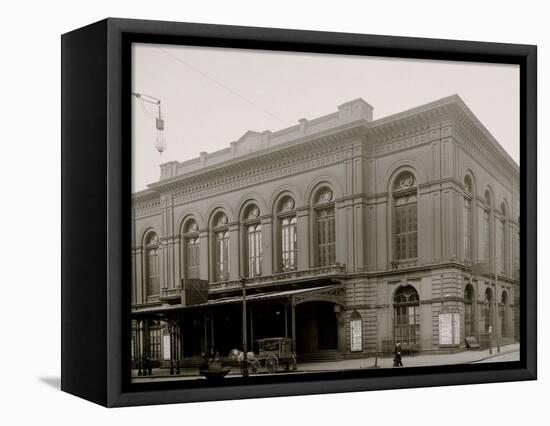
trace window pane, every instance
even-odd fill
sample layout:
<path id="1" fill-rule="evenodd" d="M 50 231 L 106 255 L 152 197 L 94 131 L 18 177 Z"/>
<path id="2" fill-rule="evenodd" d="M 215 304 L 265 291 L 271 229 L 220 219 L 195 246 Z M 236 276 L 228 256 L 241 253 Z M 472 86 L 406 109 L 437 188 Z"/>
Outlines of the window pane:
<path id="1" fill-rule="evenodd" d="M 413 258 L 417 257 L 417 210 L 416 197 L 409 196 L 407 197 L 401 197 L 395 200 L 394 217 L 394 250 L 396 260 L 402 259 Z"/>
<path id="2" fill-rule="evenodd" d="M 200 267 L 199 256 L 199 241 L 198 237 L 190 237 L 185 240 L 185 253 L 186 251 L 185 266 L 184 277 L 190 279 L 199 278 Z"/>
<path id="3" fill-rule="evenodd" d="M 326 266 L 334 264 L 335 258 L 335 234 L 334 209 L 330 207 L 325 209 L 317 210 L 317 216 L 316 221 L 317 231 L 318 261 L 317 259 L 318 266 Z"/>
<path id="4" fill-rule="evenodd" d="M 250 277 L 262 274 L 261 273 L 261 224 L 256 224 L 254 225 L 250 225 L 247 230 L 248 234 L 247 238 L 248 244 L 247 251 L 248 263 L 247 261 L 248 269 L 248 274 Z"/>
<path id="5" fill-rule="evenodd" d="M 160 277 L 158 252 L 158 248 L 152 248 L 147 250 L 147 286 L 148 296 L 158 295 L 160 291 Z"/>
<path id="6" fill-rule="evenodd" d="M 296 224 L 297 222 L 295 217 L 290 218 L 284 218 L 281 222 L 281 271 L 291 271 L 296 269 L 296 249 L 297 245 Z"/>
<path id="7" fill-rule="evenodd" d="M 489 211 L 484 211 L 483 215 L 483 219 L 484 235 L 485 241 L 483 242 L 484 250 L 484 260 L 489 262 L 490 258 L 490 250 L 491 238 L 490 219 L 490 215 Z"/>
<path id="8" fill-rule="evenodd" d="M 215 244 L 216 248 L 215 254 L 216 258 L 215 265 L 215 277 L 216 281 L 226 281 L 229 277 L 229 231 L 220 231 L 216 233 L 216 240 Z"/>

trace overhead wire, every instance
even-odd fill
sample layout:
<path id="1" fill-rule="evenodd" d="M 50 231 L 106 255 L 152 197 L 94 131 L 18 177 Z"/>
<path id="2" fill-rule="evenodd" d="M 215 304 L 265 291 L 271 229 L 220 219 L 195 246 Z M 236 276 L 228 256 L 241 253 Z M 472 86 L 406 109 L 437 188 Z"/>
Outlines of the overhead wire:
<path id="1" fill-rule="evenodd" d="M 173 59 L 174 60 L 199 74 L 206 79 L 212 82 L 252 106 L 260 110 L 271 117 L 286 125 L 292 125 L 276 115 L 258 104 L 239 93 L 235 90 L 231 88 L 217 80 L 211 77 L 207 74 L 201 70 L 188 63 L 165 49 L 157 47 L 157 49 Z"/>

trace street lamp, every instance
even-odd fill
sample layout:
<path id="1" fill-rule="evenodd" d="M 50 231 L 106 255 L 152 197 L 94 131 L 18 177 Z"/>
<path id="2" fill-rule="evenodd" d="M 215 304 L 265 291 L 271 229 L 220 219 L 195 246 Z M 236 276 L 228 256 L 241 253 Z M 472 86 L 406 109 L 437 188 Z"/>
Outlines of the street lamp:
<path id="1" fill-rule="evenodd" d="M 248 365 L 247 352 L 247 322 L 246 299 L 246 278 L 242 276 L 240 279 L 242 286 L 242 334 L 243 356 L 242 373 L 243 377 L 249 377 Z"/>
<path id="2" fill-rule="evenodd" d="M 132 96 L 136 97 L 137 99 L 150 104 L 156 105 L 158 109 L 158 114 L 155 118 L 156 128 L 156 134 L 155 147 L 160 154 L 166 149 L 166 143 L 164 135 L 164 121 L 162 117 L 161 108 L 161 103 L 160 99 L 154 97 L 149 95 L 133 92 L 132 91 Z"/>

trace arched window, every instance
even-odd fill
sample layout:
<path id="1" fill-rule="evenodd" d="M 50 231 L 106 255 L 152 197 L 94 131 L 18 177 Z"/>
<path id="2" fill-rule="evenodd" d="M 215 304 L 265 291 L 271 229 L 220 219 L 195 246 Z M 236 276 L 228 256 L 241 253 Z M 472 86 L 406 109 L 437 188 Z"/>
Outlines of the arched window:
<path id="1" fill-rule="evenodd" d="M 467 284 L 464 291 L 464 310 L 465 332 L 465 336 L 471 336 L 475 334 L 475 328 L 474 295 L 474 291 L 472 285 Z"/>
<path id="2" fill-rule="evenodd" d="M 487 288 L 485 292 L 485 298 L 483 310 L 483 315 L 485 327 L 485 331 L 488 332 L 489 328 L 492 324 L 493 312 L 493 294 L 491 289 Z"/>
<path id="3" fill-rule="evenodd" d="M 483 211 L 483 233 L 482 233 L 484 241 L 482 243 L 484 248 L 483 257 L 483 262 L 490 262 L 493 260 L 491 256 L 492 239 L 493 235 L 492 230 L 492 199 L 491 194 L 488 189 L 485 192 L 485 205 Z"/>
<path id="4" fill-rule="evenodd" d="M 158 296 L 160 292 L 160 273 L 159 250 L 159 240 L 157 234 L 153 232 L 148 234 L 145 243 L 145 260 L 146 258 L 145 266 L 146 290 L 147 296 Z"/>
<path id="5" fill-rule="evenodd" d="M 394 225 L 393 229 L 394 243 L 394 260 L 413 259 L 417 257 L 417 191 L 415 177 L 409 172 L 403 172 L 396 179 L 393 186 L 394 210 Z"/>
<path id="6" fill-rule="evenodd" d="M 464 253 L 464 257 L 467 261 L 472 259 L 472 246 L 473 224 L 472 209 L 473 187 L 472 182 L 470 176 L 466 176 L 464 180 L 464 194 L 463 217 L 463 233 Z"/>
<path id="7" fill-rule="evenodd" d="M 293 271 L 297 269 L 297 221 L 294 200 L 289 196 L 285 196 L 279 204 L 278 218 L 279 222 L 280 236 L 280 246 L 281 250 L 280 255 L 281 272 Z"/>
<path id="8" fill-rule="evenodd" d="M 251 205 L 246 209 L 243 221 L 243 228 L 245 231 L 245 242 L 246 259 L 247 261 L 245 266 L 248 277 L 252 277 L 261 275 L 262 251 L 262 227 L 260 221 L 260 213 L 259 208 L 255 205 Z"/>
<path id="9" fill-rule="evenodd" d="M 186 279 L 198 279 L 200 276 L 200 251 L 199 228 L 197 222 L 194 220 L 189 220 L 186 224 L 183 237 L 184 255 L 184 272 L 183 277 Z"/>
<path id="10" fill-rule="evenodd" d="M 316 231 L 317 265 L 318 267 L 333 265 L 335 262 L 335 211 L 332 191 L 328 188 L 322 188 L 319 192 L 315 200 L 315 223 Z"/>
<path id="11" fill-rule="evenodd" d="M 227 281 L 229 278 L 229 239 L 228 218 L 223 212 L 219 212 L 214 218 L 213 229 L 214 241 L 214 278 L 215 282 L 222 281 Z"/>
<path id="12" fill-rule="evenodd" d="M 501 336 L 508 336 L 508 317 L 507 313 L 508 307 L 508 295 L 506 291 L 502 291 L 501 302 L 499 305 L 499 315 L 501 330 Z"/>
<path id="13" fill-rule="evenodd" d="M 399 288 L 394 295 L 394 339 L 404 344 L 415 345 L 420 342 L 420 326 L 419 297 L 417 292 L 412 286 L 408 285 Z"/>

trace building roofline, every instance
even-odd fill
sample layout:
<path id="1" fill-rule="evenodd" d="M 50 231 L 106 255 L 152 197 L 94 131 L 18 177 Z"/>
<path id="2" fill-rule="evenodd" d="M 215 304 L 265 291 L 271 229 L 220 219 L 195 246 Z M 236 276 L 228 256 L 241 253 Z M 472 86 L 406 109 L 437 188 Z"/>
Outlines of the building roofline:
<path id="1" fill-rule="evenodd" d="M 361 127 L 367 131 L 371 129 L 375 131 L 404 119 L 412 119 L 435 112 L 447 113 L 449 107 L 457 106 L 459 110 L 480 132 L 488 143 L 503 160 L 506 165 L 519 175 L 519 166 L 502 147 L 491 133 L 474 114 L 458 94 L 455 94 L 409 109 L 374 120 L 362 119 L 340 123 L 340 124 L 315 133 L 298 135 L 294 138 L 285 142 L 275 144 L 247 153 L 228 158 L 212 165 L 208 165 L 163 179 L 148 185 L 148 189 L 133 194 L 133 198 L 147 199 L 165 185 L 171 184 L 225 167 L 229 165 L 261 156 L 283 149 L 294 146 L 347 129 Z M 372 107 L 362 99 L 358 98 L 340 105 L 339 111 L 309 120 L 301 119 L 300 122 L 316 125 L 338 119 L 339 112 L 343 107 L 356 103 L 360 103 L 373 111 Z M 294 125 L 273 132 L 269 131 L 259 132 L 249 130 L 240 137 L 236 143 L 245 139 L 249 135 L 276 137 L 298 131 L 301 125 Z M 195 157 L 183 162 L 173 161 L 161 164 L 161 167 L 171 164 L 178 166 L 192 165 L 202 162 L 201 157 Z M 212 159 L 231 152 L 231 147 L 225 147 L 208 154 L 202 152 L 200 156 L 207 156 Z"/>
<path id="2" fill-rule="evenodd" d="M 375 128 L 387 124 L 389 124 L 398 120 L 404 119 L 441 108 L 454 105 L 458 106 L 465 115 L 482 133 L 491 144 L 512 168 L 519 174 L 519 166 L 516 162 L 504 149 L 492 134 L 476 116 L 458 94 L 454 94 L 419 106 L 375 120 L 371 122 L 371 128 Z"/>

